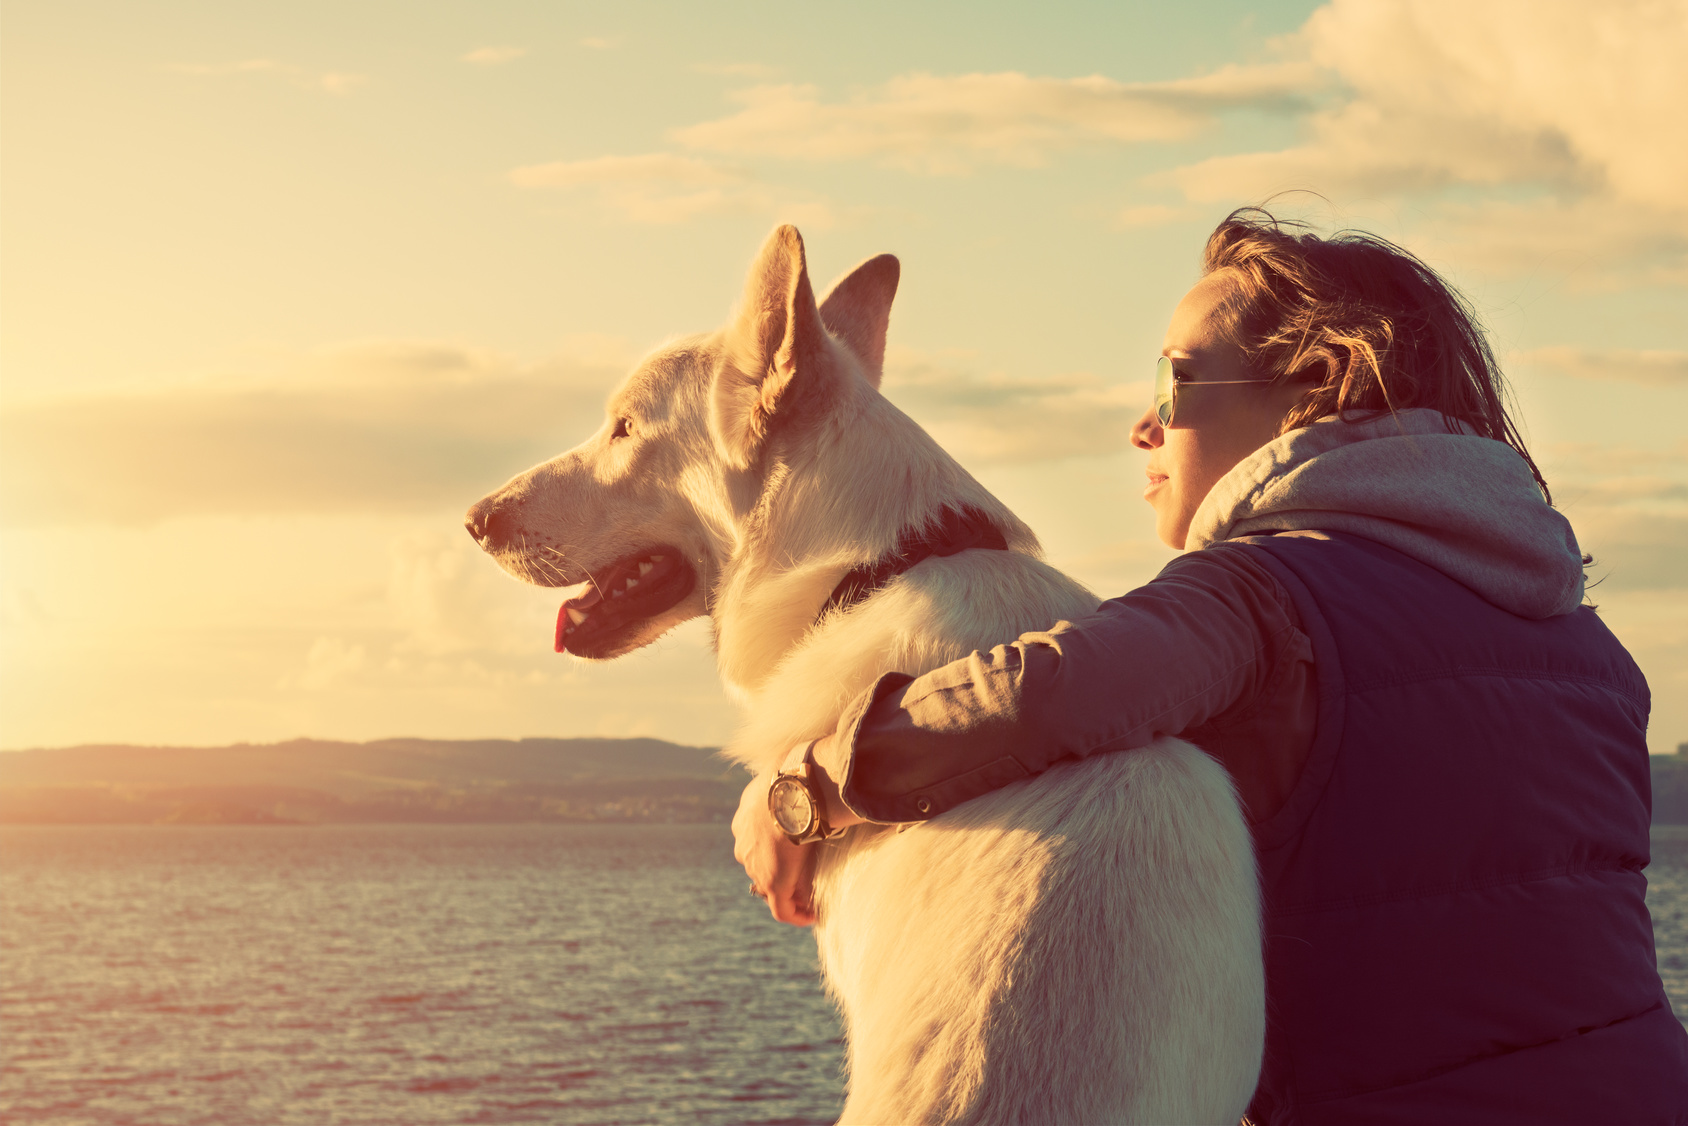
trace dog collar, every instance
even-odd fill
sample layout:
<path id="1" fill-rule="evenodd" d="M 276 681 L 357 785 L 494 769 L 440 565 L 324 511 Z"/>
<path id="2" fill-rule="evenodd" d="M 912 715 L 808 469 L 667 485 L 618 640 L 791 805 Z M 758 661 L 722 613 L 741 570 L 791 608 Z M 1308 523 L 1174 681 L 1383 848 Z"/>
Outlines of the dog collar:
<path id="1" fill-rule="evenodd" d="M 983 513 L 973 508 L 956 509 L 945 507 L 935 525 L 906 529 L 900 534 L 895 548 L 872 564 L 864 564 L 849 571 L 837 585 L 817 616 L 817 623 L 832 612 L 846 611 L 915 565 L 933 556 L 947 557 L 972 548 L 1008 550 L 1005 536 Z"/>

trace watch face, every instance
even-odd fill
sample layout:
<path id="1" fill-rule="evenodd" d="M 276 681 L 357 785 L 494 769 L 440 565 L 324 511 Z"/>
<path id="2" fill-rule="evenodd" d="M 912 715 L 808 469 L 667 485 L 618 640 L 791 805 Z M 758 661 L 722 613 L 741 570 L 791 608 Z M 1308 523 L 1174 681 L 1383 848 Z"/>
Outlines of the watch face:
<path id="1" fill-rule="evenodd" d="M 814 804 L 808 791 L 800 779 L 790 776 L 782 776 L 774 780 L 770 790 L 770 810 L 776 822 L 783 831 L 794 836 L 801 836 L 809 832 L 813 824 L 815 816 Z"/>

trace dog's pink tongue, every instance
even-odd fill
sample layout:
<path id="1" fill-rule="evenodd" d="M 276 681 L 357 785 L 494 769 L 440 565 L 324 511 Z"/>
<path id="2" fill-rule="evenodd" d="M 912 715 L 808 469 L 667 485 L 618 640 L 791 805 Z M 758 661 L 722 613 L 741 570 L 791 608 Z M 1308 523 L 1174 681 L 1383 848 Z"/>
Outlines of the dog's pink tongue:
<path id="1" fill-rule="evenodd" d="M 571 609 L 581 613 L 603 601 L 602 593 L 594 585 L 589 587 L 586 593 L 578 597 L 567 600 L 561 605 L 556 621 L 554 639 L 554 651 L 558 653 L 566 653 L 566 633 L 574 622 L 569 613 Z"/>
<path id="2" fill-rule="evenodd" d="M 569 603 L 565 602 L 560 609 L 556 622 L 554 638 L 554 651 L 558 653 L 566 652 L 565 632 L 570 623 L 567 612 Z"/>

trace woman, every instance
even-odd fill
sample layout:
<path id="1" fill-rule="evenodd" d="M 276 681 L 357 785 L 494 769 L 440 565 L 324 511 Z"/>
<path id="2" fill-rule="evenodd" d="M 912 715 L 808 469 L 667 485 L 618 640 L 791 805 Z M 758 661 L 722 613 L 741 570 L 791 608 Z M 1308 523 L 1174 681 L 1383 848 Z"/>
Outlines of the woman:
<path id="1" fill-rule="evenodd" d="M 1467 303 L 1419 260 L 1385 241 L 1357 233 L 1321 240 L 1251 208 L 1228 217 L 1208 239 L 1202 279 L 1177 306 L 1164 344 L 1154 404 L 1134 427 L 1161 539 L 1186 552 L 1146 586 L 1105 604 L 1097 613 L 915 677 L 888 675 L 856 701 L 831 737 L 795 749 L 789 767 L 805 763 L 831 826 L 920 821 L 1072 756 L 1129 751 L 1165 734 L 1190 739 L 1228 767 L 1256 838 L 1264 898 L 1269 1018 L 1266 1066 L 1249 1116 L 1256 1122 L 1688 1122 L 1688 1043 L 1657 978 L 1642 870 L 1648 861 L 1647 684 L 1583 599 L 1583 556 L 1504 408 L 1502 376 Z M 807 924 L 814 844 L 793 844 L 768 814 L 769 777 L 748 786 L 734 825 L 738 856 L 779 920 Z"/>

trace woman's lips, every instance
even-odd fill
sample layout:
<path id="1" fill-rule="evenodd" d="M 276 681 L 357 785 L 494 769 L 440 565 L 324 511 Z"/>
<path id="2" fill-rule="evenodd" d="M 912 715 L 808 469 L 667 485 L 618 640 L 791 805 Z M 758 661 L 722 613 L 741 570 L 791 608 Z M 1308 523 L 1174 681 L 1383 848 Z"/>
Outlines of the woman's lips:
<path id="1" fill-rule="evenodd" d="M 1147 473 L 1149 482 L 1144 491 L 1145 498 L 1167 482 L 1169 476 L 1150 470 Z"/>

